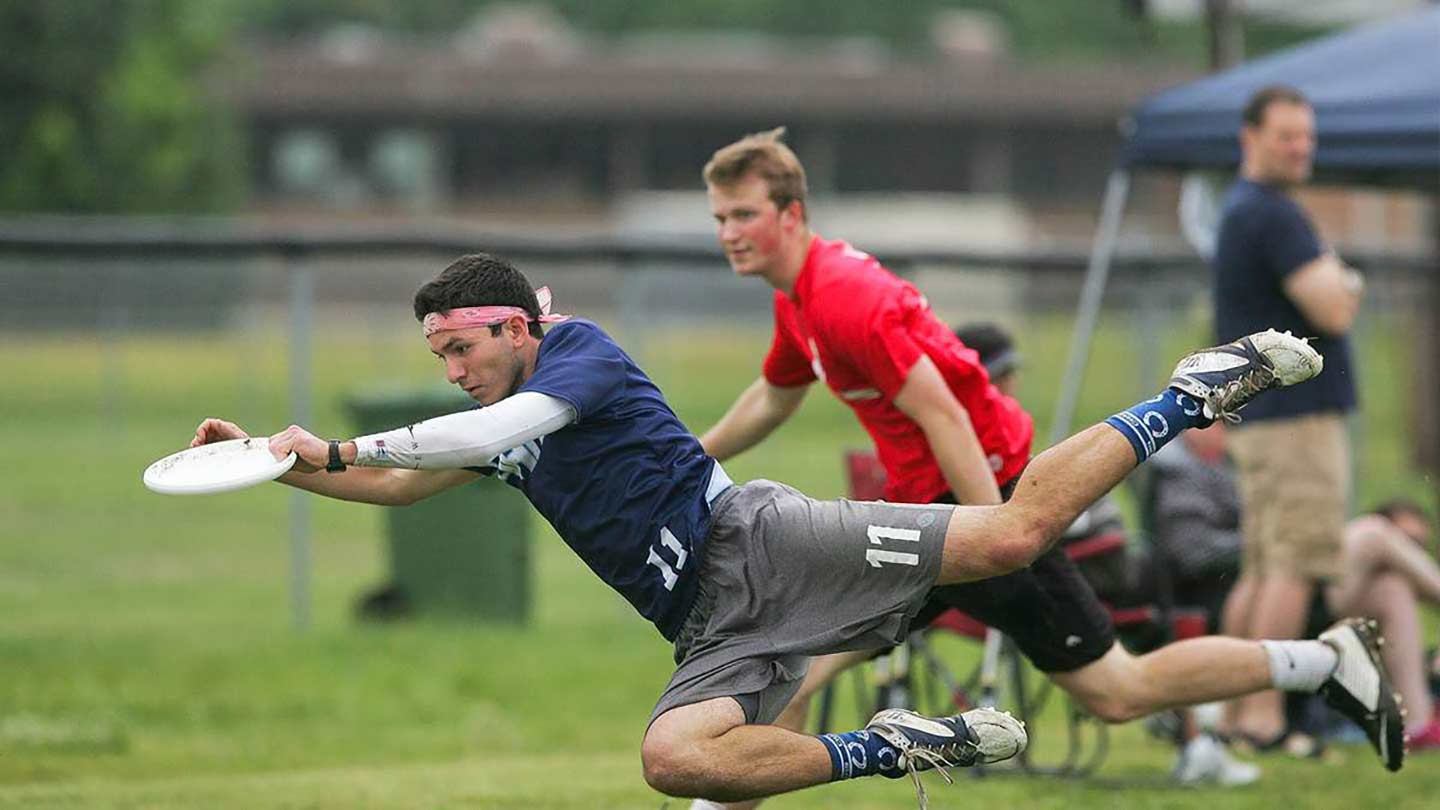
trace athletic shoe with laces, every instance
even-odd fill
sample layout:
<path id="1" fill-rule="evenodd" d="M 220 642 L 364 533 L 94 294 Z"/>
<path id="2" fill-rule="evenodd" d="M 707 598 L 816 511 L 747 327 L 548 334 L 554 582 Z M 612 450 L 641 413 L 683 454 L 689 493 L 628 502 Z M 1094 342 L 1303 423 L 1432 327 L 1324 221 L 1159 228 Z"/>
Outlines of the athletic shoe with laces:
<path id="1" fill-rule="evenodd" d="M 928 717 L 906 709 L 889 709 L 877 712 L 864 729 L 882 738 L 899 753 L 897 778 L 907 772 L 912 776 L 921 810 L 928 808 L 928 796 L 918 773 L 933 768 L 938 770 L 947 783 L 954 784 L 947 769 L 999 762 L 1021 753 L 1029 743 L 1024 724 L 1006 712 L 985 708 L 976 708 L 959 715 L 940 718 Z"/>
<path id="2" fill-rule="evenodd" d="M 1206 418 L 1240 422 L 1237 412 L 1257 394 L 1266 389 L 1294 385 L 1316 376 L 1323 368 L 1323 358 L 1303 339 L 1271 329 L 1245 337 L 1231 343 L 1198 351 L 1184 357 L 1177 365 L 1169 385 L 1201 400 Z"/>
<path id="3" fill-rule="evenodd" d="M 1338 653 L 1338 662 L 1335 670 L 1322 686 L 1320 691 L 1327 703 L 1361 727 L 1387 769 L 1396 772 L 1402 767 L 1406 752 L 1405 720 L 1400 698 L 1391 685 L 1379 651 L 1383 640 L 1374 621 L 1348 617 L 1338 622 L 1319 636 L 1320 640 L 1331 646 Z"/>

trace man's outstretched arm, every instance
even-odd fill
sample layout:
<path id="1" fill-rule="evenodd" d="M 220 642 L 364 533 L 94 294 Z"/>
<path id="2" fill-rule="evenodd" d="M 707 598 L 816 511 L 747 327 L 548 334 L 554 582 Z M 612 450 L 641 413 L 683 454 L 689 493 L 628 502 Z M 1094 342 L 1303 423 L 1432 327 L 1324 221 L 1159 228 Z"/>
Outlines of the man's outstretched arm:
<path id="1" fill-rule="evenodd" d="M 808 386 L 782 387 L 771 384 L 762 376 L 754 381 L 737 399 L 723 417 L 700 437 L 701 444 L 709 455 L 721 461 L 730 458 L 759 443 L 794 413 L 805 396 Z"/>
<path id="2" fill-rule="evenodd" d="M 329 444 L 296 425 L 271 437 L 271 450 L 283 456 L 295 449 L 298 458 L 294 468 L 276 480 L 282 483 L 336 499 L 390 506 L 409 505 L 451 488 L 474 480 L 480 475 L 470 470 L 458 469 L 421 470 L 350 466 L 340 473 L 324 473 L 323 466 L 328 457 Z M 223 440 L 248 437 L 248 433 L 233 422 L 208 417 L 197 428 L 191 447 Z M 341 444 L 341 459 L 348 465 L 354 462 L 357 453 L 354 441 Z"/>
<path id="3" fill-rule="evenodd" d="M 295 425 L 270 437 L 270 450 L 278 458 L 293 452 L 299 457 L 293 469 L 279 479 L 283 483 L 338 499 L 385 505 L 407 505 L 476 479 L 481 474 L 465 468 L 488 466 L 498 454 L 562 428 L 576 419 L 575 407 L 560 399 L 536 392 L 522 392 L 488 407 L 439 416 L 397 429 L 339 443 L 339 459 L 348 467 L 340 472 L 321 472 L 329 459 L 330 443 Z M 206 419 L 199 425 L 190 446 L 247 436 L 237 424 L 217 419 Z"/>

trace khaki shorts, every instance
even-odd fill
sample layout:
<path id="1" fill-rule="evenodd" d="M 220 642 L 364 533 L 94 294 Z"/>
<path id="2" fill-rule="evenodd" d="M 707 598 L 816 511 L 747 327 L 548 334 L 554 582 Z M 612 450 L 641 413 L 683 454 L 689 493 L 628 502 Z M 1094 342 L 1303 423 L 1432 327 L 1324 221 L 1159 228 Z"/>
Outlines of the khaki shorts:
<path id="1" fill-rule="evenodd" d="M 1333 580 L 1341 574 L 1342 538 L 1349 505 L 1351 471 L 1348 432 L 1344 415 L 1332 412 L 1244 424 L 1230 431 L 1229 446 L 1237 467 L 1242 504 L 1243 536 L 1242 572 L 1249 574 L 1288 574 L 1316 580 Z"/>

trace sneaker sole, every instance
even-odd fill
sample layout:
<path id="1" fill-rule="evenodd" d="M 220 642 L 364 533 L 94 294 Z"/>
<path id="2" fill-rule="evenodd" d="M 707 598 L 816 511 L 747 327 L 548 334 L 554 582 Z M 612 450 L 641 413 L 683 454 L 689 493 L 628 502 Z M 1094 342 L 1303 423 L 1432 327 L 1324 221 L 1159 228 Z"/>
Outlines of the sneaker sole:
<path id="1" fill-rule="evenodd" d="M 1250 337 L 1257 351 L 1271 363 L 1279 385 L 1290 386 L 1307 380 L 1319 374 L 1323 369 L 1323 357 L 1303 339 L 1295 337 L 1289 332 L 1277 332 L 1273 329 Z"/>
<path id="2" fill-rule="evenodd" d="M 989 764 L 1007 760 L 1025 751 L 1028 745 L 1028 735 L 1023 722 L 1013 717 L 1009 713 L 988 708 L 976 708 L 960 715 L 975 737 L 978 753 L 977 764 Z"/>

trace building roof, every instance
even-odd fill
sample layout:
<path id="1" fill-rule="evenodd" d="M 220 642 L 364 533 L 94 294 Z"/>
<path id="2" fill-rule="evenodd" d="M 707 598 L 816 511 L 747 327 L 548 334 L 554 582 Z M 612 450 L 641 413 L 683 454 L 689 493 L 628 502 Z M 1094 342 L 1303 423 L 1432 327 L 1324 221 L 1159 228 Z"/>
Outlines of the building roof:
<path id="1" fill-rule="evenodd" d="M 605 120 L 709 117 L 782 117 L 788 120 L 1018 121 L 1075 120 L 1110 125 L 1142 96 L 1194 77 L 1195 70 L 1135 65 L 1026 65 L 1004 58 L 934 58 L 928 61 L 898 61 L 867 47 L 846 47 L 844 41 L 822 48 L 723 47 L 715 40 L 671 39 L 669 47 L 653 47 L 662 39 L 650 37 L 651 48 L 567 48 L 558 52 L 500 47 L 475 53 L 455 43 L 370 39 L 339 50 L 312 43 L 253 43 L 217 79 L 220 92 L 253 115 L 385 115 L 457 117 L 502 113 L 510 117 Z"/>

